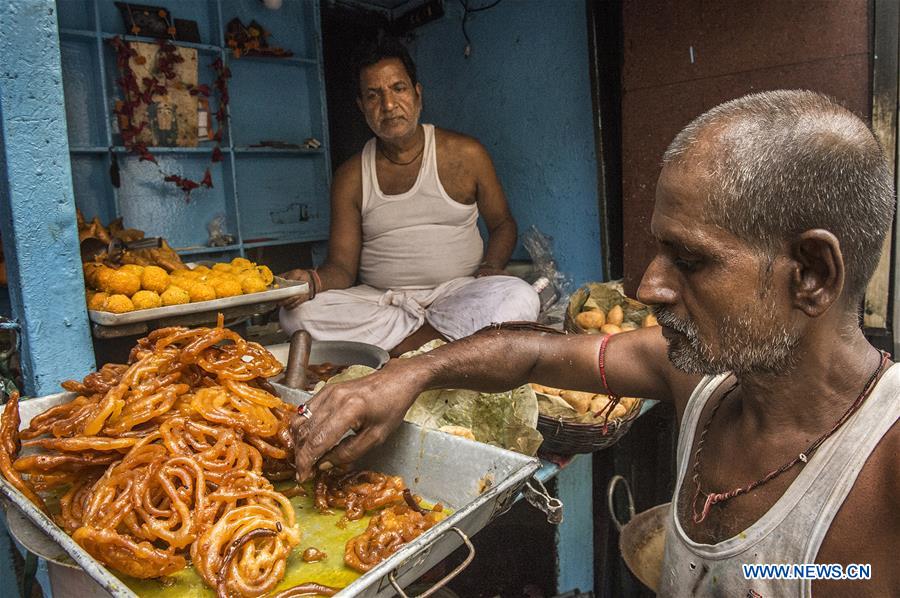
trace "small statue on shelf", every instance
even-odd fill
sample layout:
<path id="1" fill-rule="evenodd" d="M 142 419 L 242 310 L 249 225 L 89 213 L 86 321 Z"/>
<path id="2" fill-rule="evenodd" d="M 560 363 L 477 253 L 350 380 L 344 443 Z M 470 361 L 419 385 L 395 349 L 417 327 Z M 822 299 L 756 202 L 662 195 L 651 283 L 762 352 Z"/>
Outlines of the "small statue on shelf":
<path id="1" fill-rule="evenodd" d="M 268 43 L 269 32 L 254 20 L 246 27 L 238 18 L 234 18 L 226 25 L 226 44 L 232 51 L 235 58 L 239 58 L 243 55 L 252 56 L 267 56 L 277 58 L 281 58 L 293 56 L 293 52 L 279 47 L 270 47 Z"/>

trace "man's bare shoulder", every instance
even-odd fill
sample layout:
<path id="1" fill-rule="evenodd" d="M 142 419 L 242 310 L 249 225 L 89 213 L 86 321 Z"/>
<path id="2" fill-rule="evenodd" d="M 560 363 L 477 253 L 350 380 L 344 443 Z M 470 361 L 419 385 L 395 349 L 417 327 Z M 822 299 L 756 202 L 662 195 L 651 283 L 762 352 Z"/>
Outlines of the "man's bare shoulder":
<path id="1" fill-rule="evenodd" d="M 333 177 L 332 192 L 333 201 L 346 202 L 351 202 L 358 207 L 361 207 L 362 193 L 361 153 L 357 153 L 339 166 L 336 170 Z"/>
<path id="2" fill-rule="evenodd" d="M 900 453 L 900 422 L 898 420 L 882 438 L 865 463 L 853 487 L 834 519 L 816 558 L 818 563 L 868 563 L 872 565 L 873 579 L 862 584 L 836 581 L 813 582 L 813 594 L 827 597 L 853 595 L 881 595 L 900 581 L 900 576 L 890 564 L 896 563 L 896 548 L 900 539 L 900 511 L 896 508 L 900 501 L 900 465 L 895 457 Z"/>
<path id="3" fill-rule="evenodd" d="M 450 156 L 455 159 L 480 160 L 491 159 L 486 149 L 480 141 L 474 137 L 458 132 L 446 129 L 435 127 L 435 142 L 444 155 Z"/>
<path id="4" fill-rule="evenodd" d="M 361 152 L 355 154 L 340 165 L 336 170 L 334 174 L 334 179 L 336 183 L 339 178 L 354 178 L 361 181 Z"/>

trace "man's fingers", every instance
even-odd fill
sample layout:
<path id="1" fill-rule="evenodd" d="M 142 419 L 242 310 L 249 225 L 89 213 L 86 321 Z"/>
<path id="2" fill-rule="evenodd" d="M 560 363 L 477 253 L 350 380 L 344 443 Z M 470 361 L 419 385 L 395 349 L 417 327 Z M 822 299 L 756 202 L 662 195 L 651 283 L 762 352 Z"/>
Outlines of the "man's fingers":
<path id="1" fill-rule="evenodd" d="M 335 447 L 322 456 L 320 460 L 320 464 L 327 464 L 330 466 L 346 465 L 352 463 L 358 459 L 381 442 L 381 438 L 379 434 L 367 429 L 358 434 L 354 434 L 346 437 Z"/>
<path id="2" fill-rule="evenodd" d="M 305 481 L 312 477 L 314 465 L 324 454 L 336 446 L 346 432 L 354 427 L 355 421 L 350 420 L 339 411 L 331 411 L 332 414 L 328 420 L 323 420 L 322 416 L 317 416 L 317 409 L 322 408 L 325 412 L 324 401 L 320 400 L 311 405 L 312 417 L 300 427 L 305 428 L 301 433 L 305 433 L 305 439 L 295 445 L 295 463 L 298 480 Z"/>
<path id="3" fill-rule="evenodd" d="M 299 295 L 301 296 L 294 297 L 287 299 L 283 300 L 280 304 L 281 307 L 288 309 L 293 309 L 297 307 L 303 303 L 308 300 L 308 295 Z"/>

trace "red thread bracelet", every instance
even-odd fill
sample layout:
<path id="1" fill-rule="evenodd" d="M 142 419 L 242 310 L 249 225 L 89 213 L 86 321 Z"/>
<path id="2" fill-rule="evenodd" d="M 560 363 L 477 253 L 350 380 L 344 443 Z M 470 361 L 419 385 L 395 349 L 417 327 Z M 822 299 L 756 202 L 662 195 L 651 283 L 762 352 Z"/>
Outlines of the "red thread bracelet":
<path id="1" fill-rule="evenodd" d="M 599 358 L 598 358 L 601 381 L 605 388 L 610 399 L 617 401 L 620 397 L 611 390 L 607 381 L 605 365 L 606 352 L 607 346 L 612 335 L 606 335 L 601 341 L 599 352 Z"/>

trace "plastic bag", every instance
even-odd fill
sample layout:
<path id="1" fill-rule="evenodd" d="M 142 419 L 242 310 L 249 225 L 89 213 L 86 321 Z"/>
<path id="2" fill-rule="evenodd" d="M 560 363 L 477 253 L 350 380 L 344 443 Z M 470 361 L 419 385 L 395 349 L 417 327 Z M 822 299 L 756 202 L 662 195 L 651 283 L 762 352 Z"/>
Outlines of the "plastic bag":
<path id="1" fill-rule="evenodd" d="M 224 214 L 218 214 L 211 220 L 207 226 L 209 236 L 206 244 L 211 247 L 220 247 L 234 244 L 235 241 L 234 236 L 226 232 L 226 218 Z"/>
<path id="2" fill-rule="evenodd" d="M 533 270 L 538 279 L 532 284 L 541 296 L 541 309 L 539 321 L 544 324 L 562 323 L 571 291 L 572 281 L 558 270 L 552 251 L 552 238 L 539 231 L 533 224 L 523 235 L 523 246 L 532 258 Z"/>

